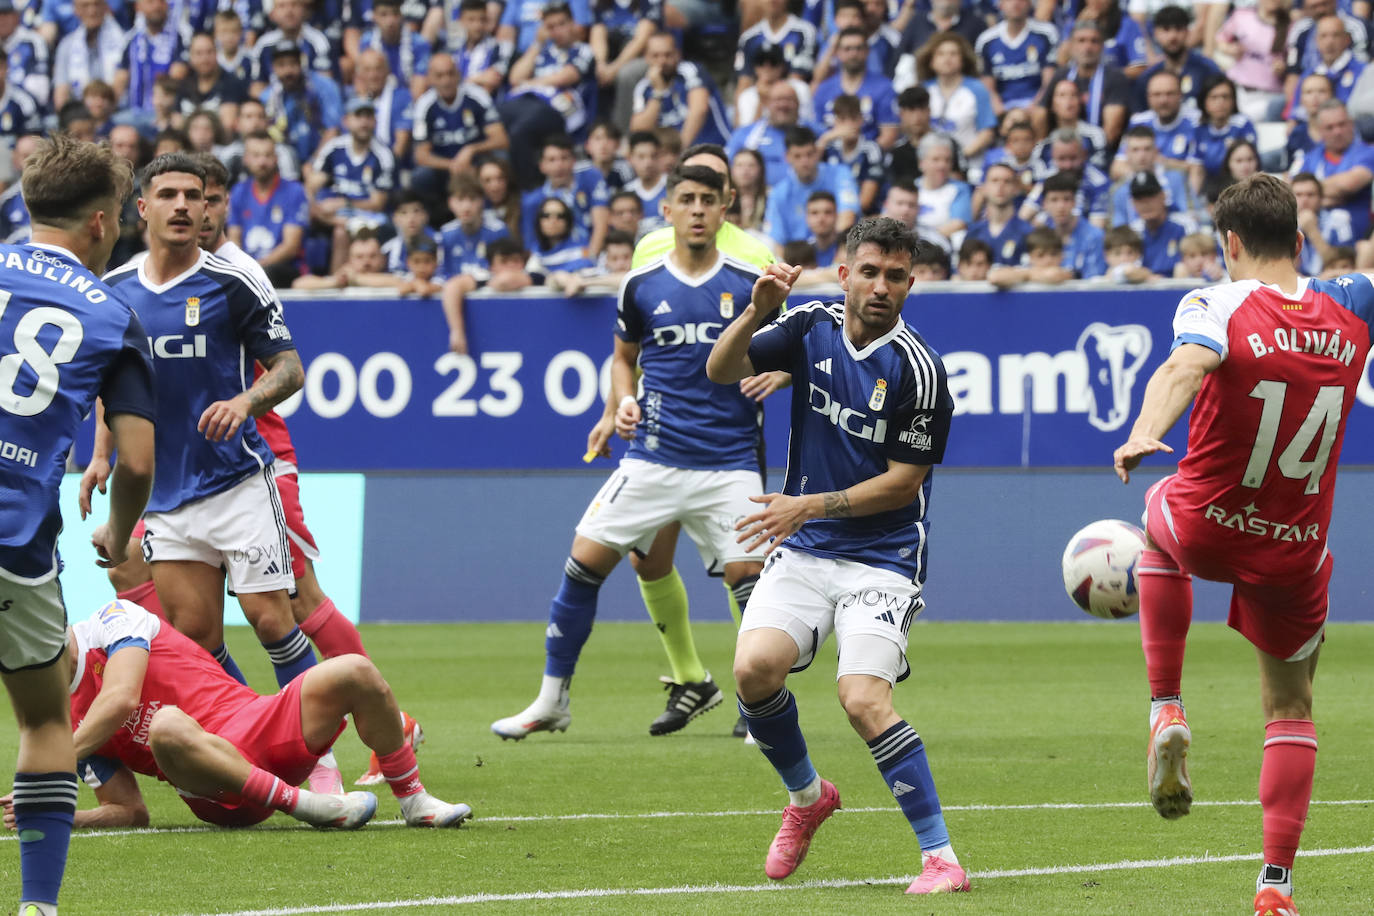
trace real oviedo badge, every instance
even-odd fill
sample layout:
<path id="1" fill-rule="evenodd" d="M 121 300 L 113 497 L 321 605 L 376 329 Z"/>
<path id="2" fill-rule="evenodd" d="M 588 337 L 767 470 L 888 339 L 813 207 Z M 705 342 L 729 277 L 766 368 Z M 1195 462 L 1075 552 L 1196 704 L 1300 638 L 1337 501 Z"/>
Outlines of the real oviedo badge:
<path id="1" fill-rule="evenodd" d="M 875 381 L 875 386 L 869 401 L 869 406 L 873 411 L 881 410 L 885 402 L 887 387 L 887 383 L 885 379 L 880 378 Z"/>
<path id="2" fill-rule="evenodd" d="M 734 315 L 734 309 L 733 294 L 728 292 L 724 292 L 720 294 L 719 307 L 721 317 L 725 319 L 731 319 Z"/>
<path id="3" fill-rule="evenodd" d="M 198 326 L 200 319 L 200 298 L 196 297 L 189 297 L 186 301 L 185 322 L 186 326 L 191 327 Z"/>

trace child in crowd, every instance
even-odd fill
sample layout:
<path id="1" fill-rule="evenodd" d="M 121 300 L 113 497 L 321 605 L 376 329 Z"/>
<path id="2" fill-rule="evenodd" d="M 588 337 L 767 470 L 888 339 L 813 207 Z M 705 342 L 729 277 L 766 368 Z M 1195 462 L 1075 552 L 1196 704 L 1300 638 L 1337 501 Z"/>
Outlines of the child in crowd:
<path id="1" fill-rule="evenodd" d="M 1104 236 L 1104 252 L 1108 270 L 1105 276 L 1110 282 L 1118 284 L 1130 284 L 1143 283 L 1155 279 L 1155 275 L 1147 268 L 1143 266 L 1144 245 L 1141 236 L 1129 226 L 1117 226 L 1107 231 Z"/>
<path id="2" fill-rule="evenodd" d="M 1184 237 L 1179 243 L 1180 260 L 1175 267 L 1174 274 L 1175 278 L 1198 278 L 1213 282 L 1226 280 L 1226 272 L 1220 261 L 1216 241 L 1213 236 L 1206 233 L 1194 233 Z"/>
<path id="3" fill-rule="evenodd" d="M 963 281 L 977 282 L 986 281 L 992 264 L 993 254 L 991 246 L 984 240 L 977 238 L 968 238 L 962 244 L 958 253 L 957 273 L 953 279 Z"/>
<path id="4" fill-rule="evenodd" d="M 408 252 L 419 242 L 426 239 L 433 243 L 437 242 L 438 234 L 429 228 L 427 211 L 422 196 L 413 190 L 407 189 L 398 193 L 393 199 L 391 217 L 396 235 L 383 244 L 382 251 L 385 258 L 387 271 L 399 275 L 408 272 Z M 449 199 L 450 208 L 454 207 L 454 199 L 451 195 Z M 481 194 L 478 186 L 479 214 Z M 471 176 L 463 175 L 471 182 Z"/>
<path id="5" fill-rule="evenodd" d="M 1029 266 L 1019 267 L 997 267 L 989 271 L 987 279 L 1000 289 L 1007 289 L 1027 283 L 1057 284 L 1074 278 L 1073 271 L 1063 266 L 1064 243 L 1058 233 L 1047 227 L 1040 227 L 1029 233 L 1026 239 Z"/>

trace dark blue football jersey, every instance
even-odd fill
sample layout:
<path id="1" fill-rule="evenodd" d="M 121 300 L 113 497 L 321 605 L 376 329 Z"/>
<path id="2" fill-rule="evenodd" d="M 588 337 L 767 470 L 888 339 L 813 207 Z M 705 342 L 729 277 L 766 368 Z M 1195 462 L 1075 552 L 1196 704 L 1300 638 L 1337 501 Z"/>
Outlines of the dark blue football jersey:
<path id="1" fill-rule="evenodd" d="M 755 371 L 785 370 L 793 375 L 791 431 L 784 493 L 795 496 L 842 490 L 887 472 L 889 460 L 920 465 L 934 465 L 943 459 L 953 405 L 943 364 L 938 354 L 904 323 L 857 351 L 844 332 L 844 304 L 815 302 L 789 309 L 785 316 L 755 332 L 748 353 Z M 853 561 L 902 573 L 917 582 L 925 581 L 928 528 L 927 517 L 933 474 L 927 473 L 917 500 L 907 506 L 864 517 L 808 520 L 785 544 L 813 555 Z"/>
<path id="2" fill-rule="evenodd" d="M 295 347 L 276 296 L 242 268 L 202 251 L 193 269 L 165 283 L 156 286 L 144 275 L 145 253 L 105 277 L 116 297 L 135 311 L 145 328 L 157 374 L 158 422 L 155 480 L 148 511 L 167 511 L 227 489 L 274 461 L 251 416 L 228 440 L 212 442 L 196 429 L 201 415 L 211 403 L 232 398 L 252 386 L 255 361 Z"/>
<path id="3" fill-rule="evenodd" d="M 714 269 L 693 279 L 685 276 L 665 257 L 629 273 L 621 285 L 618 307 L 617 337 L 640 346 L 639 364 L 643 372 L 638 399 L 643 419 L 626 455 L 667 466 L 703 470 L 760 469 L 761 411 L 758 403 L 740 393 L 739 386 L 712 383 L 705 374 L 706 359 L 720 332 L 744 310 L 760 272 L 756 267 L 721 254 Z"/>
<path id="4" fill-rule="evenodd" d="M 0 578 L 27 584 L 40 584 L 58 574 L 57 539 L 62 527 L 58 496 L 67 456 L 78 428 L 99 395 L 104 400 L 107 416 L 127 413 L 154 420 L 156 409 L 147 339 L 136 315 L 69 251 L 46 245 L 0 245 Z"/>

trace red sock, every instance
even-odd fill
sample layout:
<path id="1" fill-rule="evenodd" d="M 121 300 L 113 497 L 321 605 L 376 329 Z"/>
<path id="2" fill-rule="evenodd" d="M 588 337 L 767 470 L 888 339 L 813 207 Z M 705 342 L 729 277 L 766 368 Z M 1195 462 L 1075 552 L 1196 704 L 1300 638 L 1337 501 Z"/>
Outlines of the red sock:
<path id="1" fill-rule="evenodd" d="M 422 792 L 424 788 L 418 775 L 418 767 L 413 748 L 407 743 L 403 743 L 399 749 L 386 755 L 378 755 L 381 773 L 397 798 L 403 798 Z"/>
<path id="2" fill-rule="evenodd" d="M 155 588 L 153 580 L 149 579 L 145 582 L 132 588 L 116 593 L 119 599 L 130 601 L 139 605 L 161 619 L 166 620 L 162 607 Z"/>
<path id="3" fill-rule="evenodd" d="M 257 767 L 253 767 L 248 778 L 240 791 L 243 798 L 250 802 L 284 812 L 289 814 L 296 809 L 299 794 L 298 789 L 285 783 L 277 777 Z"/>
<path id="4" fill-rule="evenodd" d="M 1292 868 L 1309 807 L 1317 748 L 1317 739 L 1314 722 L 1305 719 L 1280 719 L 1267 723 L 1259 785 L 1259 796 L 1263 812 L 1263 850 L 1265 863 Z"/>
<path id="5" fill-rule="evenodd" d="M 323 657 L 330 658 L 347 654 L 367 655 L 359 633 L 355 625 L 340 613 L 332 601 L 327 597 L 299 627 L 315 643 Z"/>
<path id="6" fill-rule="evenodd" d="M 1142 645 L 1152 697 L 1181 696 L 1181 680 L 1186 641 L 1192 614 L 1191 576 L 1181 571 L 1175 561 L 1163 552 L 1148 549 L 1143 552 L 1137 568 L 1137 580 L 1140 597 L 1140 621 Z"/>

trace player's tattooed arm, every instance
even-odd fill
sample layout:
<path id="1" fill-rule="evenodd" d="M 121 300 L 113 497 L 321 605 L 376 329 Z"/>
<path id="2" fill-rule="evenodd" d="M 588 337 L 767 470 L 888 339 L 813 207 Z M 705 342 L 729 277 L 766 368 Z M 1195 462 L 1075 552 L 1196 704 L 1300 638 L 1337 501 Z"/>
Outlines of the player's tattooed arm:
<path id="1" fill-rule="evenodd" d="M 261 416 L 303 387 L 305 374 L 302 363 L 296 350 L 290 348 L 260 359 L 266 371 L 247 392 L 249 400 L 249 413 L 255 417 Z"/>
<path id="2" fill-rule="evenodd" d="M 853 516 L 852 509 L 847 491 L 835 491 L 822 494 L 823 500 L 823 518 L 845 518 Z"/>

